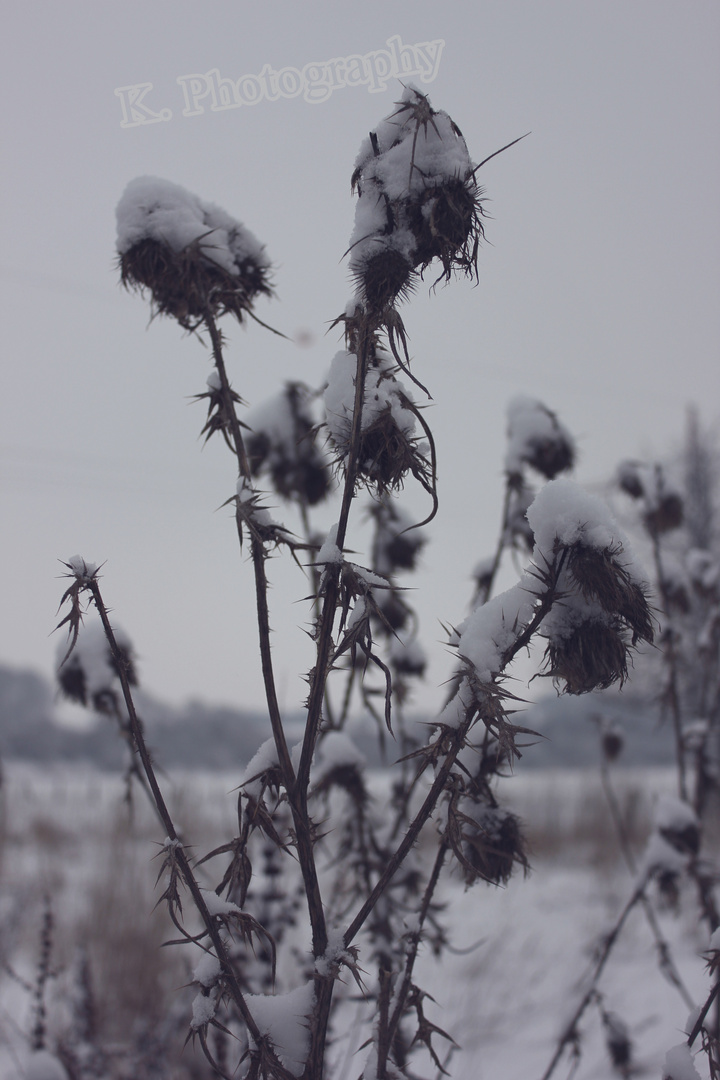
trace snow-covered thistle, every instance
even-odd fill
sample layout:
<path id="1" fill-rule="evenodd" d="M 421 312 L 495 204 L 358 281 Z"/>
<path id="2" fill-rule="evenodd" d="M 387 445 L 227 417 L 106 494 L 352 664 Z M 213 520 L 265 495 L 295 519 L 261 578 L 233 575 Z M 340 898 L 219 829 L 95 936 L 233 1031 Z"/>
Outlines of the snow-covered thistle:
<path id="1" fill-rule="evenodd" d="M 499 802 L 496 779 L 517 756 L 523 728 L 511 719 L 514 701 L 506 683 L 513 660 L 536 640 L 546 645 L 546 674 L 571 695 L 624 681 L 632 648 L 654 636 L 644 580 L 625 539 L 601 502 L 556 476 L 574 464 L 574 442 L 556 416 L 542 404 L 522 398 L 510 407 L 506 497 L 499 544 L 469 616 L 449 635 L 458 657 L 446 707 L 432 723 L 412 731 L 402 723 L 402 706 L 425 665 L 414 614 L 396 576 L 413 569 L 424 537 L 396 500 L 405 484 L 416 480 L 429 497 L 427 521 L 439 511 L 433 434 L 407 383 L 423 386 L 409 367 L 406 331 L 398 307 L 431 266 L 447 281 L 455 272 L 475 276 L 483 225 L 477 171 L 458 126 L 414 87 L 406 87 L 396 109 L 363 143 L 352 178 L 358 201 L 348 260 L 356 290 L 339 319 L 346 341 L 333 360 L 323 396 L 326 454 L 316 436 L 315 395 L 296 382 L 241 420 L 242 397 L 230 384 L 218 320 L 228 313 L 243 321 L 258 295 L 269 292 L 269 265 L 262 246 L 226 213 L 164 181 L 144 179 L 129 184 L 118 208 L 118 247 L 122 281 L 151 295 L 153 310 L 210 339 L 214 369 L 200 398 L 207 403 L 206 438 L 220 435 L 234 456 L 238 476 L 231 498 L 240 543 L 248 543 L 256 590 L 256 618 L 271 734 L 239 778 L 238 833 L 195 863 L 169 814 L 135 707 L 130 653 L 111 624 L 96 569 L 77 558 L 67 563 L 70 643 L 60 675 L 84 702 L 96 704 L 82 624 L 86 603 L 97 609 L 107 644 L 103 660 L 113 671 L 112 706 L 121 715 L 165 834 L 160 857 L 161 896 L 180 935 L 196 951 L 194 1000 L 187 1037 L 198 1042 L 219 1076 L 314 1080 L 333 1075 L 338 1019 L 354 985 L 362 990 L 367 1052 L 363 1080 L 382 1080 L 410 1074 L 420 1053 L 444 1069 L 441 1045 L 453 1039 L 427 1018 L 414 966 L 423 940 L 439 955 L 448 941 L 434 893 L 443 874 L 457 872 L 467 882 L 505 883 L 517 867 L 528 868 L 520 820 Z M 309 672 L 303 738 L 291 747 L 273 671 L 266 561 L 278 549 L 309 562 L 315 659 Z M 380 738 L 397 735 L 402 756 L 388 806 L 373 801 L 364 759 L 347 730 L 353 700 L 377 717 Z M 514 588 L 490 599 L 501 556 L 522 537 L 531 561 Z M 373 539 L 366 563 L 350 549 L 354 515 L 361 491 L 370 498 Z M 328 535 L 317 540 L 310 521 L 311 508 L 329 494 L 332 465 L 340 495 L 336 523 Z M 282 503 L 299 507 L 305 535 L 299 540 L 271 514 L 258 482 L 268 480 Z M 526 469 L 552 480 L 535 499 Z M 217 884 L 208 890 L 199 875 L 211 872 Z M 417 847 L 422 832 L 432 853 Z"/>

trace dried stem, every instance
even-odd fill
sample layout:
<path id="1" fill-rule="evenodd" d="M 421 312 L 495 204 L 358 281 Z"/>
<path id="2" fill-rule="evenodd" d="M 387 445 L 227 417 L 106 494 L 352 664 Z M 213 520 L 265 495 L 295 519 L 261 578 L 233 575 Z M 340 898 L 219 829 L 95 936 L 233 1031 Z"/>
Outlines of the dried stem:
<path id="1" fill-rule="evenodd" d="M 512 494 L 512 490 L 509 476 L 507 476 L 501 518 L 501 526 L 497 544 L 490 570 L 478 591 L 476 603 L 485 604 L 490 598 L 506 544 L 509 511 Z"/>
<path id="2" fill-rule="evenodd" d="M 714 1002 L 720 993 L 720 974 L 712 987 L 696 1019 L 687 1041 L 688 1046 L 692 1046 L 704 1026 L 706 1018 Z"/>
<path id="3" fill-rule="evenodd" d="M 215 921 L 209 912 L 200 888 L 195 877 L 158 783 L 153 764 L 145 742 L 142 726 L 137 714 L 127 673 L 125 656 L 118 646 L 96 579 L 92 578 L 88 582 L 94 605 L 98 611 L 120 680 L 136 750 L 139 756 L 159 814 L 170 842 L 174 845 L 176 861 L 184 882 L 190 893 L 221 965 L 230 995 L 254 1040 L 259 1043 L 263 1042 L 262 1036 L 248 1007 L 236 976 L 229 953 Z M 291 1080 L 291 1074 L 275 1059 L 277 1075 L 285 1080 Z"/>
<path id="4" fill-rule="evenodd" d="M 694 1008 L 694 1001 L 683 981 L 672 956 L 669 944 L 663 934 L 653 907 L 649 897 L 643 892 L 640 900 L 649 926 L 655 940 L 658 953 L 658 961 L 661 972 L 678 991 L 689 1009 Z M 611 781 L 607 759 L 603 755 L 601 761 L 601 776 L 603 787 L 617 833 L 622 854 L 630 873 L 634 875 L 637 871 L 637 864 L 631 848 L 628 835 Z"/>
<path id="5" fill-rule="evenodd" d="M 413 971 L 421 939 L 422 931 L 449 847 L 443 841 L 438 849 L 432 871 L 425 890 L 418 915 L 418 927 L 412 931 L 400 988 L 394 995 L 395 1006 L 389 1020 L 387 1036 L 388 1047 L 391 1045 L 403 1014 L 409 992 L 411 988 Z"/>
<path id="6" fill-rule="evenodd" d="M 541 1079 L 549 1080 L 559 1062 L 566 1047 L 575 1045 L 577 1040 L 577 1026 L 585 1011 L 595 998 L 600 977 L 629 915 L 635 906 L 640 902 L 646 888 L 646 882 L 644 878 L 634 891 L 613 927 L 606 937 L 602 948 L 596 960 L 587 989 L 571 1018 L 563 1030 L 552 1058 Z"/>
<path id="7" fill-rule="evenodd" d="M 657 582 L 663 606 L 665 621 L 665 627 L 663 655 L 668 670 L 668 698 L 674 731 L 679 795 L 682 801 L 688 802 L 688 794 L 682 724 L 682 710 L 679 686 L 678 657 L 675 646 L 675 631 L 670 614 L 671 605 L 666 586 L 663 571 L 659 535 L 656 529 L 649 529 L 651 539 Z"/>

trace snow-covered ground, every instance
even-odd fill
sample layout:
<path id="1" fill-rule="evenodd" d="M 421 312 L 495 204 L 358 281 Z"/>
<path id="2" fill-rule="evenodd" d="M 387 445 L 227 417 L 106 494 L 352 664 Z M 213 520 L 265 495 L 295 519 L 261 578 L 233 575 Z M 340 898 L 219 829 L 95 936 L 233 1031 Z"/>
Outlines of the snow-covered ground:
<path id="1" fill-rule="evenodd" d="M 417 981 L 435 997 L 426 1014 L 460 1043 L 447 1065 L 454 1080 L 540 1080 L 551 1058 L 559 1031 L 580 999 L 595 948 L 632 893 L 632 878 L 606 844 L 612 833 L 605 819 L 599 782 L 593 774 L 577 771 L 519 774 L 505 783 L 505 796 L 529 826 L 533 871 L 527 879 L 518 874 L 505 889 L 478 885 L 465 892 L 461 880 L 444 882 L 441 898 L 450 905 L 451 947 L 439 963 L 422 952 Z M 187 981 L 180 949 L 157 950 L 166 929 L 152 911 L 157 863 L 151 862 L 164 836 L 137 792 L 134 821 L 129 823 L 120 780 L 89 769 L 40 769 L 8 764 L 2 790 L 2 838 L 0 846 L 0 930 L 4 970 L 0 974 L 0 1080 L 22 1077 L 29 1033 L 35 1020 L 31 993 L 13 975 L 34 982 L 47 895 L 53 916 L 50 1001 L 61 999 L 77 957 L 77 944 L 85 943 L 94 969 L 98 1015 L 112 1037 L 121 1040 L 134 1011 L 167 1009 L 167 1001 L 176 1001 L 179 1041 L 189 1022 L 192 991 L 175 989 Z M 642 912 L 635 909 L 599 983 L 605 1010 L 621 1017 L 631 1033 L 636 1074 L 660 1078 L 666 1051 L 681 1042 L 689 1009 L 657 969 L 656 948 Z M 165 778 L 177 813 L 198 853 L 234 835 L 237 774 L 186 773 Z M 700 955 L 708 945 L 691 892 L 682 894 L 680 914 L 660 911 L 659 920 L 684 981 L 699 1003 L 709 987 Z M 659 770 L 617 772 L 619 801 L 633 814 L 635 835 L 643 834 L 655 794 L 673 792 L 673 774 Z M 615 1076 L 605 1047 L 599 1010 L 593 1005 L 582 1021 L 578 1080 L 608 1080 Z M 340 1080 L 356 1080 L 361 1061 L 350 1039 L 337 1042 Z M 49 1011 L 48 1027 L 62 1023 L 62 1007 Z M 571 1065 L 565 1058 L 555 1075 L 566 1078 Z M 706 1078 L 705 1062 L 698 1056 L 695 1067 Z"/>

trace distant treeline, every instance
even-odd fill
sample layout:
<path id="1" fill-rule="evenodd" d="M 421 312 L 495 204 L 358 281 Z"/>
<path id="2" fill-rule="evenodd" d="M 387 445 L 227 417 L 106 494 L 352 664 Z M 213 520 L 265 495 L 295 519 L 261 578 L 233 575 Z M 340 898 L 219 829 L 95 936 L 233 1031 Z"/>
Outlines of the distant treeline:
<path id="1" fill-rule="evenodd" d="M 598 761 L 599 727 L 596 718 L 602 716 L 621 726 L 625 745 L 617 764 L 632 766 L 672 764 L 673 742 L 669 724 L 659 725 L 657 706 L 627 692 L 572 697 L 549 696 L 515 716 L 516 722 L 539 733 L 522 737 L 518 742 L 527 744 L 519 767 L 590 766 Z M 88 761 L 103 769 L 122 769 L 127 751 L 112 723 L 102 716 L 89 731 L 74 731 L 58 723 L 54 690 L 38 673 L 0 665 L 0 755 L 6 760 L 16 759 L 41 763 Z M 225 769 L 244 765 L 269 733 L 269 723 L 263 713 L 209 705 L 194 700 L 177 709 L 138 691 L 137 701 L 158 765 L 170 767 Z M 373 732 L 376 721 L 369 717 L 355 721 L 350 728 L 352 738 L 373 764 L 379 764 Z M 386 751 L 391 761 L 394 757 L 392 739 L 387 738 Z M 297 733 L 301 737 L 302 716 L 297 714 Z"/>

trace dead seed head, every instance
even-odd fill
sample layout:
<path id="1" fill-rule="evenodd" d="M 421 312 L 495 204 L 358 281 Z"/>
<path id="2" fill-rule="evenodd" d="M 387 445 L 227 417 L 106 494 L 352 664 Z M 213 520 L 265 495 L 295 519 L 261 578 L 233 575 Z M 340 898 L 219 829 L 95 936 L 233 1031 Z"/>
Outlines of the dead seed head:
<path id="1" fill-rule="evenodd" d="M 399 299 L 406 299 L 414 289 L 417 277 L 412 266 L 401 253 L 389 247 L 378 245 L 378 250 L 365 259 L 362 264 L 352 269 L 352 274 L 356 287 L 361 291 L 369 309 L 374 312 L 381 311 L 395 303 Z"/>
<path id="2" fill-rule="evenodd" d="M 609 727 L 603 732 L 601 741 L 603 756 L 609 762 L 617 761 L 624 747 L 624 737 L 621 730 L 616 727 Z"/>
<path id="3" fill-rule="evenodd" d="M 249 259 L 233 275 L 210 260 L 207 249 L 196 242 L 178 252 L 157 240 L 145 238 L 118 257 L 122 284 L 129 290 L 144 296 L 146 290 L 150 293 L 154 313 L 174 317 L 184 329 L 190 331 L 199 326 L 208 310 L 216 317 L 231 313 L 241 322 L 258 295 L 272 295 L 267 269 Z"/>
<path id="4" fill-rule="evenodd" d="M 394 650 L 391 660 L 391 664 L 394 671 L 399 675 L 412 676 L 420 678 L 424 675 L 427 665 L 426 657 L 419 650 L 413 649 L 398 649 Z"/>
<path id="5" fill-rule="evenodd" d="M 700 845 L 700 830 L 697 822 L 687 822 L 682 825 L 667 825 L 657 830 L 661 835 L 679 854 L 697 856 Z"/>
<path id="6" fill-rule="evenodd" d="M 379 494 L 400 489 L 407 474 L 412 474 L 427 486 L 432 482 L 430 464 L 420 452 L 417 439 L 410 437 L 398 426 L 389 406 L 376 419 L 361 435 L 359 455 L 359 471 L 373 489 Z"/>
<path id="7" fill-rule="evenodd" d="M 362 772 L 355 763 L 346 763 L 337 765 L 324 773 L 321 779 L 314 787 L 314 794 L 319 795 L 329 792 L 333 788 L 339 788 L 344 790 L 358 809 L 364 808 L 368 800 L 368 795 Z"/>
<path id="8" fill-rule="evenodd" d="M 574 464 L 574 447 L 563 436 L 556 439 L 539 440 L 532 442 L 527 458 L 527 463 L 538 471 L 549 480 L 559 474 L 572 468 Z"/>
<path id="9" fill-rule="evenodd" d="M 482 196 L 462 134 L 447 114 L 433 110 L 427 97 L 414 88 L 406 88 L 395 112 L 385 120 L 364 144 L 351 181 L 359 199 L 355 233 L 351 242 L 351 272 L 368 308 L 376 313 L 407 295 L 427 267 L 437 259 L 443 268 L 438 280 L 448 280 L 455 271 L 476 278 L 478 248 L 484 236 Z"/>
<path id="10" fill-rule="evenodd" d="M 678 493 L 669 491 L 663 493 L 644 511 L 643 518 L 646 526 L 651 533 L 660 534 L 676 529 L 682 525 L 684 517 L 684 510 L 682 498 Z"/>
<path id="11" fill-rule="evenodd" d="M 570 636 L 549 642 L 545 653 L 546 671 L 557 683 L 564 684 L 561 691 L 574 695 L 586 693 L 598 689 L 605 689 L 617 682 L 622 686 L 628 674 L 628 645 L 618 619 L 600 620 L 594 619 L 583 622 Z"/>
<path id="12" fill-rule="evenodd" d="M 654 636 L 652 617 L 644 588 L 632 578 L 622 563 L 623 548 L 620 543 L 601 549 L 578 541 L 567 548 L 567 566 L 574 584 L 586 600 L 596 600 L 606 613 L 620 616 L 632 631 L 632 644 L 642 641 L 652 643 Z"/>
<path id="13" fill-rule="evenodd" d="M 525 850 L 525 843 L 519 819 L 508 811 L 495 807 L 478 805 L 470 808 L 465 798 L 462 802 L 463 813 L 459 815 L 461 819 L 461 859 L 466 885 L 470 886 L 480 879 L 492 884 L 507 884 L 516 866 L 520 864 L 527 873 L 529 867 Z"/>
<path id="14" fill-rule="evenodd" d="M 377 605 L 385 625 L 392 631 L 398 631 L 407 626 L 412 614 L 410 607 L 404 602 L 397 590 L 385 590 L 376 597 Z"/>
<path id="15" fill-rule="evenodd" d="M 247 418 L 251 428 L 245 440 L 252 476 L 269 476 L 275 492 L 283 498 L 296 501 L 303 505 L 315 506 L 325 499 L 331 490 L 332 478 L 328 460 L 316 442 L 317 426 L 309 409 L 309 392 L 301 383 L 288 383 L 282 393 L 278 408 L 282 410 L 263 425 L 261 412 L 259 424 L 252 425 L 252 414 Z"/>
<path id="16" fill-rule="evenodd" d="M 263 247 L 245 227 L 220 208 L 201 199 L 178 185 L 156 177 L 145 176 L 134 179 L 127 186 L 117 206 L 117 246 L 122 283 L 129 289 L 150 292 L 154 313 L 173 316 L 185 330 L 194 330 L 209 315 L 233 314 L 240 322 L 259 294 L 270 295 L 269 264 Z"/>
<path id="17" fill-rule="evenodd" d="M 523 484 L 523 466 L 530 466 L 550 481 L 559 474 L 573 468 L 576 456 L 574 440 L 569 432 L 561 423 L 555 413 L 537 399 L 519 395 L 511 400 L 508 406 L 508 447 L 505 464 L 506 473 L 511 487 L 519 491 Z"/>
<path id="18" fill-rule="evenodd" d="M 617 476 L 618 485 L 626 494 L 635 499 L 639 499 L 643 497 L 645 493 L 645 489 L 642 480 L 642 467 L 637 462 L 629 461 L 625 461 L 618 467 Z"/>

